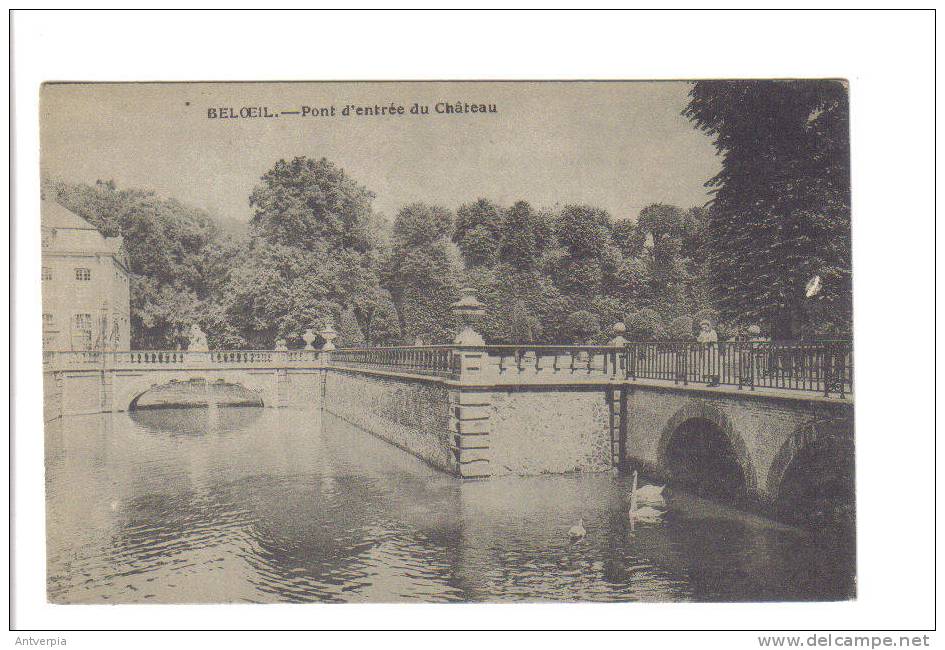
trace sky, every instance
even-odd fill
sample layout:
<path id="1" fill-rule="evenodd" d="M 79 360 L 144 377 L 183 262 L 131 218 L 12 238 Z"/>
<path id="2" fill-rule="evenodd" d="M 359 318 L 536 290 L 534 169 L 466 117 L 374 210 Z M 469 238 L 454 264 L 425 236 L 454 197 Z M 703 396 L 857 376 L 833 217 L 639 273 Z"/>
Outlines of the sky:
<path id="1" fill-rule="evenodd" d="M 91 183 L 111 178 L 121 188 L 141 188 L 204 209 L 222 218 L 246 222 L 253 216 L 247 199 L 263 174 L 280 158 L 325 156 L 375 194 L 374 209 L 392 219 L 403 205 L 418 201 L 454 208 L 483 196 L 506 206 L 522 198 L 538 208 L 582 202 L 606 209 L 615 219 L 635 218 L 643 206 L 657 201 L 685 207 L 704 204 L 709 198 L 703 184 L 721 168 L 711 141 L 680 115 L 686 104 L 689 85 L 684 82 L 518 82 L 268 83 L 45 84 L 41 92 L 42 173 L 56 180 Z M 405 115 L 340 115 L 344 106 L 392 105 L 404 107 Z M 231 109 L 238 114 L 242 107 L 258 107 L 277 117 L 210 119 L 208 109 Z M 495 104 L 496 112 L 440 114 L 435 111 L 438 103 Z M 291 115 L 306 108 L 335 108 L 335 116 Z M 410 115 L 413 103 L 430 107 L 428 115 Z"/>

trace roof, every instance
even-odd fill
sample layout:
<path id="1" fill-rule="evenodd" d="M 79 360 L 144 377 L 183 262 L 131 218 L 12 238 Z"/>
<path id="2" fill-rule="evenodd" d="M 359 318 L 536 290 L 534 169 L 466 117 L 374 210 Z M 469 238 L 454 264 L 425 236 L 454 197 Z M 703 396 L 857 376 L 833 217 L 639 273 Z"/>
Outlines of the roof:
<path id="1" fill-rule="evenodd" d="M 41 220 L 44 227 L 71 229 L 87 230 L 98 231 L 95 227 L 78 215 L 56 202 L 51 200 L 43 199 L 41 209 Z"/>
<path id="2" fill-rule="evenodd" d="M 71 255 L 76 254 L 107 254 L 113 256 L 116 262 L 127 271 L 129 267 L 122 236 L 106 237 L 96 228 L 83 218 L 54 201 L 43 199 L 41 205 L 41 222 L 43 230 L 43 254 Z"/>

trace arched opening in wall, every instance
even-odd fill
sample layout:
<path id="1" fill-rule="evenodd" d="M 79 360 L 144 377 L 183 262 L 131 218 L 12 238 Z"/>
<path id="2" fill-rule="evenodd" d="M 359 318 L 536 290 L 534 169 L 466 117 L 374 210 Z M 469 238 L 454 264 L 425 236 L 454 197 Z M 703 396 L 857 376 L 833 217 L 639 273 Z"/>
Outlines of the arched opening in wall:
<path id="1" fill-rule="evenodd" d="M 777 516 L 781 519 L 793 523 L 817 527 L 846 528 L 852 530 L 855 524 L 855 511 L 854 444 L 849 422 L 816 424 L 808 442 L 799 448 L 782 475 L 776 503 Z"/>
<path id="2" fill-rule="evenodd" d="M 666 448 L 664 463 L 673 484 L 700 495 L 738 506 L 747 505 L 747 484 L 745 475 L 731 441 L 715 422 L 697 417 L 686 420 L 675 429 Z"/>
<path id="3" fill-rule="evenodd" d="M 252 406 L 263 407 L 263 402 L 259 395 L 239 384 L 229 383 L 221 379 L 212 381 L 201 378 L 186 380 L 172 380 L 164 384 L 154 386 L 131 400 L 128 411 L 155 409 L 180 408 L 233 407 Z"/>

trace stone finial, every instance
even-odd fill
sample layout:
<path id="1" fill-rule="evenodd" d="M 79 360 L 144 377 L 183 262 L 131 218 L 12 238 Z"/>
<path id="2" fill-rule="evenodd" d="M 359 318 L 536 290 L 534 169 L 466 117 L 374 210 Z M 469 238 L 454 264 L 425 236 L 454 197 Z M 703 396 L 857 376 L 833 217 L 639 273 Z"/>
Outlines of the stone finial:
<path id="1" fill-rule="evenodd" d="M 461 289 L 462 297 L 451 305 L 451 311 L 459 322 L 461 329 L 453 341 L 457 345 L 478 346 L 485 345 L 484 340 L 480 334 L 473 329 L 473 325 L 485 314 L 485 306 L 477 299 L 475 288 L 468 287 Z"/>
<path id="2" fill-rule="evenodd" d="M 333 342 L 337 338 L 338 334 L 334 328 L 331 320 L 327 320 L 323 328 L 318 332 L 325 341 L 325 342 L 321 349 L 324 351 L 331 351 L 335 349 Z"/>
<path id="3" fill-rule="evenodd" d="M 287 342 L 285 338 L 280 338 L 276 339 L 274 350 L 277 351 L 287 351 Z"/>
<path id="4" fill-rule="evenodd" d="M 314 350 L 312 343 L 316 340 L 317 336 L 312 328 L 307 328 L 303 333 L 301 337 L 306 344 L 305 350 Z"/>

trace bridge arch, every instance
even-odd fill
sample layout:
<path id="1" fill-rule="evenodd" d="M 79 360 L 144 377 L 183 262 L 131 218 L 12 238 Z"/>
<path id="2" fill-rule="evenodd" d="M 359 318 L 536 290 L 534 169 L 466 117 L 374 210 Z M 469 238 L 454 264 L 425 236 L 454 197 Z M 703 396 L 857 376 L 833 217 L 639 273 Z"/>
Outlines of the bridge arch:
<path id="1" fill-rule="evenodd" d="M 129 411 L 134 409 L 139 398 L 151 390 L 158 387 L 168 385 L 175 381 L 204 380 L 210 384 L 221 380 L 225 383 L 240 386 L 259 399 L 263 407 L 273 407 L 278 405 L 278 401 L 274 375 L 266 375 L 258 376 L 246 373 L 232 372 L 203 373 L 191 372 L 151 372 L 138 376 L 117 376 L 113 379 L 114 411 Z"/>
<path id="2" fill-rule="evenodd" d="M 854 435 L 852 418 L 839 417 L 811 420 L 798 426 L 780 447 L 768 472 L 766 490 L 770 501 L 782 518 L 797 520 L 832 516 L 840 511 L 849 510 L 851 517 L 854 499 Z M 805 512 L 797 510 L 802 505 Z M 831 510 L 833 514 L 824 511 Z"/>
<path id="3" fill-rule="evenodd" d="M 690 401 L 675 412 L 662 429 L 658 445 L 658 465 L 665 469 L 670 479 L 676 479 L 695 487 L 701 482 L 710 485 L 713 480 L 727 481 L 730 494 L 715 494 L 736 501 L 756 498 L 758 491 L 757 473 L 746 443 L 742 436 L 732 425 L 725 413 L 709 402 L 697 399 Z M 688 471 L 696 474 L 686 476 Z"/>

